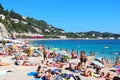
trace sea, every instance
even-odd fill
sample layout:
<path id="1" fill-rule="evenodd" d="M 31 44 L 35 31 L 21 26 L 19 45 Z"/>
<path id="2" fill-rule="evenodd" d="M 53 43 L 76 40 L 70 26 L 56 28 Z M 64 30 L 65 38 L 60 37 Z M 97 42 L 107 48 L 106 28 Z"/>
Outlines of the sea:
<path id="1" fill-rule="evenodd" d="M 49 47 L 50 49 L 57 48 L 60 50 L 63 49 L 61 50 L 65 50 L 67 49 L 69 54 L 71 54 L 71 51 L 73 48 L 78 56 L 81 51 L 86 51 L 86 55 L 88 55 L 88 56 L 92 53 L 90 52 L 95 53 L 95 57 L 100 57 L 108 59 L 113 62 L 114 62 L 117 57 L 119 58 L 120 54 L 120 40 L 32 40 L 34 41 L 30 41 L 30 44 L 37 47 L 41 44 L 45 46 L 47 48 Z"/>

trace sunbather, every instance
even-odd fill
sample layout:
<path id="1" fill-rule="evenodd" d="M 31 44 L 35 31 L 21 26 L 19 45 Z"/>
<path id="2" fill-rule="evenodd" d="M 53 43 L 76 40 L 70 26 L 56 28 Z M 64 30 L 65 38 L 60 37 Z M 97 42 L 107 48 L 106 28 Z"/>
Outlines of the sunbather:
<path id="1" fill-rule="evenodd" d="M 40 78 L 44 77 L 43 76 L 43 71 L 41 66 L 38 66 L 37 71 L 38 72 L 35 77 Z"/>
<path id="2" fill-rule="evenodd" d="M 0 66 L 8 66 L 10 64 L 6 63 L 0 62 Z"/>

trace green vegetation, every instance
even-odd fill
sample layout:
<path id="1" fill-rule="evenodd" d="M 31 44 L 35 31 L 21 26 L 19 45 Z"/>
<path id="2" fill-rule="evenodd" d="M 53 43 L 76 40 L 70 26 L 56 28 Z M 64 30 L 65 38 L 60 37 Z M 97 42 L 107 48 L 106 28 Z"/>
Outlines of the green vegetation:
<path id="1" fill-rule="evenodd" d="M 19 14 L 15 12 L 13 11 L 15 10 L 7 11 L 9 10 L 4 10 L 4 9 L 0 3 L 0 14 L 2 14 L 6 17 L 5 18 L 4 20 L 0 18 L 0 22 L 4 24 L 8 31 L 8 32 L 12 34 L 14 32 L 16 32 L 20 34 L 21 33 L 27 33 L 31 32 L 32 33 L 41 34 L 45 36 L 45 38 L 52 38 L 50 37 L 54 38 L 57 38 L 58 35 L 63 35 L 65 34 L 61 32 L 65 30 L 60 29 L 48 24 L 43 20 L 39 20 L 32 18 L 28 17 L 24 18 Z M 18 22 L 15 22 L 16 21 Z"/>
<path id="2" fill-rule="evenodd" d="M 5 10 L 4 9 L 0 3 L 0 14 L 4 15 L 5 17 L 5 19 L 1 19 L 0 17 L 0 22 L 4 24 L 8 31 L 11 35 L 15 32 L 19 34 L 24 33 L 35 33 L 39 35 L 39 34 L 44 35 L 45 38 L 58 38 L 60 36 L 66 36 L 68 38 L 98 38 L 100 37 L 105 38 L 114 37 L 116 40 L 119 36 L 120 38 L 120 34 L 114 34 L 106 32 L 102 33 L 96 31 L 82 32 L 75 33 L 71 32 L 66 32 L 62 29 L 54 27 L 53 25 L 47 24 L 48 23 L 43 20 L 38 20 L 33 18 L 27 17 L 25 18 L 19 14 L 15 12 L 13 11 L 15 10 L 9 10 L 11 11 Z M 27 38 L 26 37 L 26 35 L 21 35 L 23 36 L 17 35 L 17 37 Z"/>

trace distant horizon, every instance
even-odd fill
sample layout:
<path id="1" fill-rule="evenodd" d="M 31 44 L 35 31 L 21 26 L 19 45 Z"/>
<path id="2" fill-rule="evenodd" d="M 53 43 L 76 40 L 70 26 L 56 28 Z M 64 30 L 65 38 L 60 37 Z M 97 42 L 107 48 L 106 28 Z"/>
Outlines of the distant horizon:
<path id="1" fill-rule="evenodd" d="M 73 33 L 80 32 L 87 32 L 92 31 L 105 32 L 117 34 L 120 34 L 120 30 L 119 32 L 120 26 L 120 13 L 119 8 L 120 10 L 120 4 L 119 6 L 120 1 L 118 0 L 83 0 L 78 0 L 74 1 L 72 0 L 68 1 L 62 0 L 51 0 L 53 1 L 45 0 L 34 0 L 36 1 L 31 0 L 27 1 L 22 0 L 20 1 L 16 0 L 4 1 L 6 0 L 1 0 L 0 2 L 2 6 L 3 6 L 5 10 L 13 10 L 18 13 L 22 15 L 22 16 L 31 17 L 32 17 L 39 20 L 43 20 L 47 22 L 47 23 L 52 25 L 58 28 L 65 30 L 65 32 L 75 32 Z"/>

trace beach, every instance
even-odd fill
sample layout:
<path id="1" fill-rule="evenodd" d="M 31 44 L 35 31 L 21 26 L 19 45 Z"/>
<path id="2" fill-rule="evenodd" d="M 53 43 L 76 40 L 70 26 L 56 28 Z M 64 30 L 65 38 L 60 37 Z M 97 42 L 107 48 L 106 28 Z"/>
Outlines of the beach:
<path id="1" fill-rule="evenodd" d="M 0 55 L 0 58 L 1 62 L 7 63 L 10 65 L 4 66 L 0 66 L 0 80 L 33 80 L 34 78 L 34 76 L 29 76 L 28 73 L 32 72 L 36 72 L 37 69 L 40 64 L 41 66 L 41 61 L 43 60 L 43 56 L 36 56 L 38 57 L 32 56 L 28 57 L 27 60 L 29 60 L 29 61 L 34 63 L 38 63 L 38 65 L 32 66 L 34 65 L 30 66 L 16 65 L 15 66 L 14 60 L 11 60 L 16 56 L 14 55 L 10 55 L 4 56 Z M 63 71 L 61 73 L 73 74 L 75 76 L 79 76 L 81 80 L 99 80 L 99 78 L 97 78 L 94 76 L 90 76 L 86 77 L 83 75 L 81 75 L 81 72 L 76 72 L 78 73 L 64 69 L 69 66 L 69 62 L 70 63 L 78 64 L 76 63 L 80 62 L 80 58 L 76 58 L 74 59 L 70 59 L 68 64 L 68 62 L 62 63 L 65 64 L 62 68 L 59 68 Z M 103 68 L 101 68 L 100 72 L 105 72 L 105 75 L 107 72 L 111 72 L 110 73 L 112 77 L 117 76 L 118 76 L 116 71 L 117 71 L 118 68 L 114 68 L 113 65 L 111 66 L 106 66 Z M 95 69 L 90 67 L 92 65 L 90 65 L 93 60 L 95 60 L 95 57 L 93 56 L 87 56 L 88 58 L 86 65 L 87 66 L 89 66 L 88 70 L 89 69 L 94 72 L 95 72 Z M 54 69 L 55 67 L 46 66 L 45 64 L 42 66 L 47 67 L 43 69 L 45 70 L 50 69 Z M 48 58 L 47 62 L 48 61 L 51 62 L 55 62 L 52 58 Z M 1 73 L 5 71 L 9 71 L 7 73 L 3 74 Z M 26 53 L 22 52 L 20 53 L 24 54 Z M 43 62 L 46 63 L 46 61 Z M 51 51 L 53 51 L 52 49 Z"/>
<path id="2" fill-rule="evenodd" d="M 36 70 L 38 66 L 18 66 L 14 65 L 14 64 L 11 60 L 12 56 L 10 57 L 6 57 L 6 58 L 5 60 L 3 56 L 2 61 L 5 62 L 12 63 L 8 66 L 2 66 L 1 65 L 0 70 L 8 70 L 13 69 L 13 72 L 9 72 L 8 74 L 4 75 L 0 75 L 0 80 L 31 80 L 35 77 L 31 76 L 27 76 L 27 75 L 29 72 L 33 72 L 36 71 Z M 85 77 L 81 75 L 79 74 L 81 73 L 76 73 L 68 71 L 63 68 L 63 71 L 61 72 L 66 73 L 70 73 L 75 75 L 79 75 L 81 79 L 82 80 L 98 80 L 98 78 L 89 76 L 90 77 Z M 117 70 L 115 68 L 111 68 L 105 67 L 107 68 L 103 68 L 102 71 L 106 72 L 110 72 L 112 75 L 113 76 L 117 76 L 116 72 L 112 72 L 108 70 Z M 40 62 L 42 59 L 42 57 L 35 58 L 34 56 L 34 58 L 30 58 L 30 60 L 36 62 Z M 76 62 L 80 60 L 78 59 L 74 59 L 76 60 L 71 60 L 71 62 Z"/>

